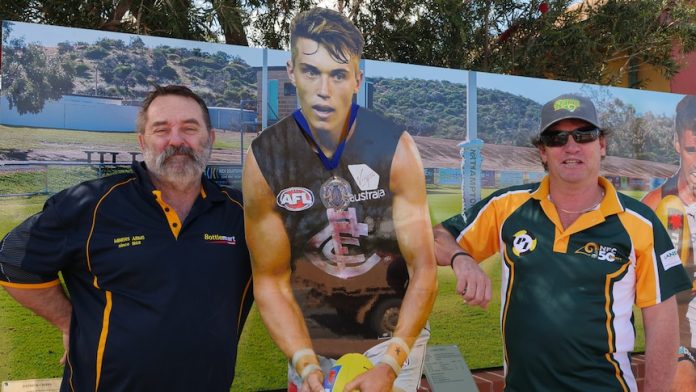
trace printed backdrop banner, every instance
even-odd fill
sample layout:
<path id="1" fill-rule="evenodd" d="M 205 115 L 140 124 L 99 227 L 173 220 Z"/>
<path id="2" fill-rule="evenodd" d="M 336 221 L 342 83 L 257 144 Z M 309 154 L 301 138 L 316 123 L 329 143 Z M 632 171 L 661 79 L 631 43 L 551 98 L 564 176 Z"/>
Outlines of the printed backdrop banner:
<path id="1" fill-rule="evenodd" d="M 141 102 L 153 84 L 186 84 L 203 97 L 210 108 L 216 138 L 210 167 L 204 172 L 218 183 L 239 186 L 241 167 L 247 148 L 261 130 L 287 116 L 298 107 L 297 92 L 284 67 L 291 54 L 283 51 L 5 21 L 3 25 L 0 101 L 0 220 L 3 224 L 0 236 L 39 209 L 48 196 L 76 183 L 127 169 L 134 159 L 142 159 L 133 124 Z M 498 188 L 541 180 L 545 173 L 531 139 L 538 131 L 541 105 L 562 93 L 584 94 L 595 102 L 602 127 L 613 130 L 607 141 L 607 156 L 601 170 L 616 187 L 639 200 L 679 170 L 680 163 L 689 170 L 685 147 L 678 151 L 673 144 L 675 109 L 682 95 L 483 73 L 471 79 L 467 71 L 363 59 L 359 65 L 365 76 L 356 103 L 389 119 L 413 136 L 422 157 L 433 224 L 458 213 Z M 486 358 L 481 352 L 500 352 L 500 336 L 495 324 L 474 328 L 464 309 L 453 312 L 441 304 L 458 302 L 455 293 L 441 291 L 431 319 L 433 341 L 457 345 L 472 368 L 494 366 L 501 356 Z M 267 337 L 250 339 L 243 336 L 240 346 L 237 376 L 233 390 L 276 390 L 285 384 L 286 361 Z M 330 325 L 334 330 L 365 334 L 380 316 L 398 316 L 398 306 L 376 300 L 366 305 L 357 318 L 330 309 L 310 319 L 310 325 Z M 3 371 L 30 360 L 45 364 L 24 378 L 47 378 L 62 371 L 47 365 L 58 361 L 47 353 L 63 352 L 58 338 L 52 347 L 0 347 L 0 353 L 13 353 L 0 358 L 0 379 L 7 375 Z M 479 139 L 470 140 L 467 130 L 467 81 L 476 79 L 475 134 Z M 491 343 L 483 349 L 460 332 L 471 328 L 471 334 Z M 256 331 L 265 328 L 258 317 L 250 317 L 246 329 Z M 15 344 L 19 339 L 0 339 L 0 344 Z M 497 320 L 497 309 L 491 307 L 492 320 Z M 2 315 L 13 313 L 12 309 L 0 308 Z M 21 334 L 10 325 L 8 331 Z M 259 379 L 256 374 L 270 375 Z"/>

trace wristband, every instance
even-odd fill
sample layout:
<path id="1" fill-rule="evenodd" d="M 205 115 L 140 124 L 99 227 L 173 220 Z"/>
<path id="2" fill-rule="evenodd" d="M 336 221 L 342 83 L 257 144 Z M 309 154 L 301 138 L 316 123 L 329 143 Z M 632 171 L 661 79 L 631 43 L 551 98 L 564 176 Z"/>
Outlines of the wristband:
<path id="1" fill-rule="evenodd" d="M 394 337 L 388 341 L 387 349 L 380 362 L 390 366 L 396 375 L 399 375 L 404 362 L 406 361 L 410 353 L 410 349 L 404 340 L 399 337 Z"/>
<path id="2" fill-rule="evenodd" d="M 308 368 L 313 366 L 318 368 L 318 363 L 315 352 L 310 348 L 305 348 L 296 351 L 293 355 L 291 362 L 292 368 L 300 375 L 307 374 L 314 370 L 307 370 Z"/>
<path id="3" fill-rule="evenodd" d="M 398 337 L 392 337 L 389 341 L 390 343 L 388 347 L 392 347 L 391 346 L 395 344 L 395 345 L 400 346 L 400 348 L 406 352 L 406 356 L 407 358 L 410 353 L 410 348 L 407 344 L 402 338 Z M 389 352 L 389 348 L 387 349 Z"/>
<path id="4" fill-rule="evenodd" d="M 399 376 L 401 369 L 401 367 L 397 364 L 395 359 L 389 355 L 385 355 L 380 361 L 379 363 L 382 363 L 388 365 L 394 372 L 397 377 Z"/>
<path id="5" fill-rule="evenodd" d="M 467 256 L 472 257 L 469 253 L 462 251 L 458 251 L 460 252 L 456 252 L 451 258 L 450 263 L 451 268 L 453 268 L 453 263 L 458 256 Z"/>
<path id="6" fill-rule="evenodd" d="M 311 363 L 304 367 L 300 375 L 303 382 L 304 382 L 307 377 L 313 372 L 317 370 L 321 371 L 321 368 L 316 364 Z"/>

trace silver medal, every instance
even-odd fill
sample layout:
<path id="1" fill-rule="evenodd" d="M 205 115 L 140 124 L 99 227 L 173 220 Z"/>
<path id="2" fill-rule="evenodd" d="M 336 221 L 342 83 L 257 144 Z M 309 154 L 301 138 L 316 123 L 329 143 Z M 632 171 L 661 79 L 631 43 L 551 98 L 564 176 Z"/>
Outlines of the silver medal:
<path id="1" fill-rule="evenodd" d="M 331 208 L 337 210 L 344 210 L 350 205 L 351 188 L 350 184 L 344 179 L 337 176 L 334 176 L 323 183 L 320 188 L 320 197 L 323 204 L 327 209 Z"/>

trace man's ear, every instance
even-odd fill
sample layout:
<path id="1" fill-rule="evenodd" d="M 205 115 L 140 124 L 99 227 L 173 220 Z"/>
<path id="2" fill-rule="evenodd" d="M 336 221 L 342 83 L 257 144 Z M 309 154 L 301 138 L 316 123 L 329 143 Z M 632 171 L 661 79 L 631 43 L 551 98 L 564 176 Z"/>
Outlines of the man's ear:
<path id="1" fill-rule="evenodd" d="M 294 69 L 293 60 L 291 59 L 287 61 L 286 66 L 288 76 L 292 84 L 296 86 L 295 76 L 293 70 L 294 72 Z"/>
<path id="2" fill-rule="evenodd" d="M 675 149 L 675 150 L 679 155 L 681 148 L 679 138 L 677 133 L 675 132 L 673 136 L 673 145 Z"/>
<path id="3" fill-rule="evenodd" d="M 359 90 L 362 85 L 363 79 L 364 79 L 364 75 L 362 70 L 358 69 L 358 71 L 356 74 L 356 87 L 354 93 L 355 94 L 357 94 Z"/>
<path id="4" fill-rule="evenodd" d="M 541 144 L 537 146 L 537 147 L 540 157 L 541 160 L 543 164 L 546 164 L 546 153 L 545 146 Z"/>

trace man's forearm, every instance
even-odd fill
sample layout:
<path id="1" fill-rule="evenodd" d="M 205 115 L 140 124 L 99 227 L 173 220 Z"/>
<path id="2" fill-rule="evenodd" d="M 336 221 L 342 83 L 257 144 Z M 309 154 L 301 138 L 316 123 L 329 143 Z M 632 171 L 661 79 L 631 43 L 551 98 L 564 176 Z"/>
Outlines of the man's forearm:
<path id="1" fill-rule="evenodd" d="M 255 283 L 254 293 L 256 305 L 263 320 L 272 338 L 280 349 L 288 358 L 292 358 L 293 354 L 300 349 L 312 347 L 308 331 L 306 327 L 302 313 L 293 296 L 289 288 L 281 289 L 274 284 L 270 285 L 265 285 L 261 282 Z"/>
<path id="2" fill-rule="evenodd" d="M 60 284 L 46 288 L 41 288 L 37 289 L 29 288 L 25 289 L 21 288 L 5 287 L 6 291 L 19 303 L 45 319 L 65 333 L 69 331 L 72 308 L 71 303 L 64 293 L 62 286 Z"/>
<path id="3" fill-rule="evenodd" d="M 667 301 L 642 310 L 644 320 L 646 339 L 646 374 L 644 388 L 645 392 L 668 391 L 676 370 L 676 354 L 678 347 L 678 321 L 675 297 L 671 297 Z"/>
<path id="4" fill-rule="evenodd" d="M 435 248 L 435 252 L 437 264 L 441 266 L 449 266 L 453 255 L 462 250 L 460 246 L 457 243 L 454 237 L 442 224 L 438 224 L 433 229 Z"/>
<path id="5" fill-rule="evenodd" d="M 437 266 L 425 263 L 415 268 L 413 274 L 410 278 L 409 285 L 407 290 L 400 310 L 398 323 L 394 335 L 402 338 L 411 347 L 420 333 L 425 324 L 432 309 L 438 291 L 437 276 Z"/>

